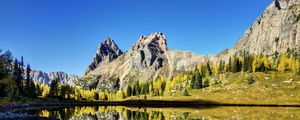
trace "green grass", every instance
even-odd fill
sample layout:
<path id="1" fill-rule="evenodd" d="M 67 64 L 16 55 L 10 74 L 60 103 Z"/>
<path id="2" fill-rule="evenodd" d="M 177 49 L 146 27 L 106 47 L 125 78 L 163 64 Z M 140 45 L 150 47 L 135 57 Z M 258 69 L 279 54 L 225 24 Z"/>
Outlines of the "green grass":
<path id="1" fill-rule="evenodd" d="M 176 93 L 171 96 L 166 95 L 164 96 L 152 96 L 148 95 L 147 98 L 149 100 L 165 100 L 188 101 L 197 100 L 214 101 L 219 103 L 242 104 L 300 104 L 300 76 L 295 76 L 289 73 L 273 72 L 267 73 L 245 73 L 242 76 L 241 73 L 232 73 L 226 74 L 226 80 L 222 81 L 222 83 L 214 85 L 213 86 L 198 90 L 190 90 L 189 93 L 190 96 L 183 96 L 182 93 Z M 252 75 L 255 82 L 251 84 L 247 81 L 247 76 Z M 138 99 L 138 97 L 133 97 L 131 98 L 127 98 L 127 100 L 134 99 Z M 290 79 L 294 79 L 294 81 L 288 83 L 283 81 L 289 81 Z"/>

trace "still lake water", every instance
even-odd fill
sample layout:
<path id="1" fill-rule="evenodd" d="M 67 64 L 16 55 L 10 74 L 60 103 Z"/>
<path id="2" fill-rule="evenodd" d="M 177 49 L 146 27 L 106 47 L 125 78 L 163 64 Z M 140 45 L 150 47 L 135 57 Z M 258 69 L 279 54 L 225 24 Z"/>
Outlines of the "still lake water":
<path id="1" fill-rule="evenodd" d="M 279 107 L 214 107 L 192 108 L 135 108 L 115 106 L 106 106 L 108 107 L 100 106 L 90 107 L 85 107 L 58 108 L 36 109 L 16 111 L 14 112 L 18 113 L 24 113 L 36 116 L 47 117 L 55 117 L 59 118 L 63 120 L 278 120 L 300 120 L 300 108 L 289 108 L 287 107 L 283 108 Z"/>

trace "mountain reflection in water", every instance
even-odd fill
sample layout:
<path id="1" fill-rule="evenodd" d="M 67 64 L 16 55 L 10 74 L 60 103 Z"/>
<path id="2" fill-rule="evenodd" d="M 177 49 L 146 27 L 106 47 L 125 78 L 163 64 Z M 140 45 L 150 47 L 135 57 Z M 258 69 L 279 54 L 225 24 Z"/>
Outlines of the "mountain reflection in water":
<path id="1" fill-rule="evenodd" d="M 94 120 L 152 120 L 181 120 L 198 119 L 202 120 L 219 119 L 238 119 L 236 120 L 245 119 L 300 119 L 300 108 L 288 108 L 266 107 L 214 107 L 192 108 L 133 108 L 117 106 L 97 106 L 93 107 L 88 106 L 84 107 L 58 108 L 41 109 L 37 109 L 16 111 L 18 113 L 24 113 L 36 116 L 47 117 L 56 117 L 63 120 L 79 120 L 83 119 Z"/>

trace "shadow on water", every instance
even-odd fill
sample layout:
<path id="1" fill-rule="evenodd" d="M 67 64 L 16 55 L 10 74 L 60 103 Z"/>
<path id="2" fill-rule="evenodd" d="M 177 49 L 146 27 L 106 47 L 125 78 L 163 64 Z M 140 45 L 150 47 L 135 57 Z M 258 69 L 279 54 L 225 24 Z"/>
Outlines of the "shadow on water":
<path id="1" fill-rule="evenodd" d="M 195 108 L 187 107 L 183 108 L 175 107 L 164 107 L 160 108 L 150 107 L 140 107 L 142 108 L 134 107 L 110 106 L 75 106 L 77 107 L 59 108 L 54 108 L 32 109 L 14 111 L 17 113 L 24 113 L 36 116 L 45 117 L 54 117 L 59 118 L 63 120 L 75 120 L 80 119 L 101 120 L 105 119 L 112 120 L 159 120 L 172 120 L 200 119 L 204 120 L 209 119 L 300 119 L 299 115 L 300 113 L 300 108 L 278 107 L 279 108 L 273 107 L 201 107 Z"/>
<path id="2" fill-rule="evenodd" d="M 218 107 L 216 106 L 221 104 L 220 103 L 213 101 L 198 100 L 186 101 L 174 101 L 156 100 L 129 100 L 127 101 L 123 101 L 119 104 L 120 106 L 135 107 L 141 108 L 144 107 L 156 107 L 160 108 L 169 107 L 177 107 L 181 108 L 183 107 L 187 108 L 188 107 L 193 108 L 202 107 L 203 109 L 203 106 L 210 107 Z"/>

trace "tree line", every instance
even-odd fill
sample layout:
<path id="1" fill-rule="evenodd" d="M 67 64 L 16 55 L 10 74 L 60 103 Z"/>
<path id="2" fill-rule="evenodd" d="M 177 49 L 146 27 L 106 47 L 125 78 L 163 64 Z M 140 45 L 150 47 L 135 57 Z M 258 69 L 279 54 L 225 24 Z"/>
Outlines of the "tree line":
<path id="1" fill-rule="evenodd" d="M 18 98 L 18 97 L 22 96 L 29 97 L 36 97 L 37 95 L 37 90 L 35 84 L 31 78 L 30 75 L 31 69 L 29 64 L 28 63 L 25 67 L 24 61 L 22 56 L 20 61 L 19 59 L 13 58 L 12 54 L 10 51 L 2 52 L 2 50 L 0 50 L 0 97 Z"/>
<path id="2" fill-rule="evenodd" d="M 185 96 L 189 95 L 188 91 L 192 89 L 202 89 L 218 83 L 225 78 L 224 74 L 229 73 L 246 72 L 250 73 L 275 71 L 286 72 L 291 72 L 296 75 L 300 75 L 300 54 L 295 50 L 289 50 L 285 53 L 279 54 L 277 52 L 271 55 L 259 55 L 251 54 L 245 51 L 239 52 L 231 56 L 226 60 L 220 60 L 217 62 L 208 62 L 197 65 L 194 70 L 169 78 L 162 76 L 157 77 L 155 80 L 141 81 L 134 80 L 125 86 L 120 87 L 120 80 L 114 77 L 113 82 L 114 91 L 110 91 L 105 89 L 101 90 L 90 88 L 83 89 L 82 87 L 59 84 L 59 79 L 52 80 L 50 86 L 46 85 L 34 83 L 30 76 L 31 67 L 28 63 L 25 67 L 23 57 L 19 60 L 13 58 L 11 52 L 7 51 L 3 53 L 0 49 L 0 97 L 16 98 L 21 96 L 28 97 L 36 97 L 38 96 L 46 98 L 52 97 L 62 99 L 87 100 L 91 101 L 104 100 L 122 100 L 129 97 L 136 96 L 145 99 L 149 96 L 166 96 L 173 95 L 176 93 L 180 93 Z"/>
<path id="3" fill-rule="evenodd" d="M 189 72 L 185 74 L 175 76 L 169 79 L 162 76 L 160 76 L 154 80 L 150 81 L 139 82 L 139 81 L 132 82 L 125 87 L 121 89 L 115 93 L 124 98 L 135 96 L 141 96 L 146 98 L 146 95 L 156 96 L 171 95 L 179 92 L 186 97 L 188 94 L 187 90 L 194 89 L 200 89 L 208 87 L 219 82 L 225 78 L 225 73 L 229 73 L 246 72 L 250 73 L 276 71 L 294 73 L 292 74 L 299 75 L 300 73 L 300 54 L 296 49 L 292 50 L 288 49 L 286 53 L 279 54 L 278 51 L 271 55 L 260 55 L 250 54 L 249 52 L 243 51 L 230 56 L 228 60 L 220 60 L 216 63 L 210 62 L 200 64 L 196 66 L 194 70 Z M 253 79 L 252 77 L 249 82 Z"/>

